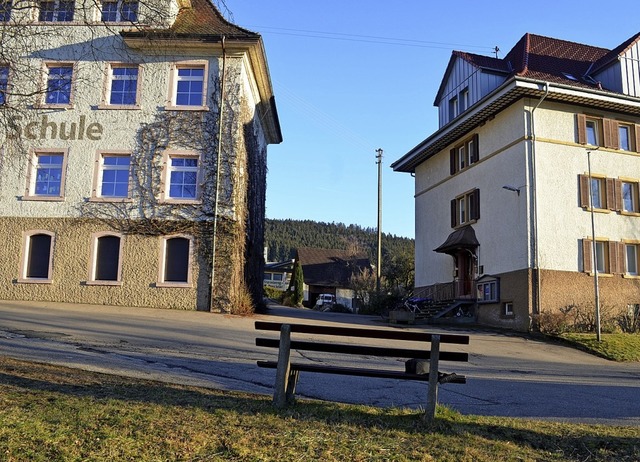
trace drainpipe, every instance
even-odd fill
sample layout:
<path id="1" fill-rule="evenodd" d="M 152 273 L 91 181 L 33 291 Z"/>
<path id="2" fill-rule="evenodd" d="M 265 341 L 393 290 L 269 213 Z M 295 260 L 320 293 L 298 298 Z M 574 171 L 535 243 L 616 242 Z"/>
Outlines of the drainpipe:
<path id="1" fill-rule="evenodd" d="M 545 82 L 545 92 L 531 112 L 531 138 L 532 142 L 531 153 L 531 177 L 532 185 L 531 190 L 532 224 L 533 235 L 532 238 L 534 259 L 533 272 L 534 285 L 535 289 L 534 296 L 534 314 L 540 314 L 540 280 L 539 257 L 538 231 L 537 188 L 536 152 L 535 154 L 536 143 L 535 120 L 534 114 L 537 108 L 539 107 L 549 94 L 549 82 Z"/>
<path id="2" fill-rule="evenodd" d="M 210 311 L 213 307 L 215 298 L 215 271 L 216 249 L 217 224 L 218 218 L 220 170 L 222 150 L 223 122 L 224 109 L 225 91 L 226 61 L 225 36 L 222 36 L 222 62 L 220 92 L 219 117 L 218 142 L 216 160 L 216 174 L 214 204 L 214 211 L 212 237 L 212 250 L 210 292 Z"/>

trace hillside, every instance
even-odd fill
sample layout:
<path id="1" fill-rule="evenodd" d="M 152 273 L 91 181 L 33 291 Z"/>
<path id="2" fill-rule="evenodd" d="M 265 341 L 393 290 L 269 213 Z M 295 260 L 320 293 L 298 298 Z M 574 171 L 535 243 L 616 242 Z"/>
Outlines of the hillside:
<path id="1" fill-rule="evenodd" d="M 265 227 L 265 244 L 268 248 L 267 261 L 283 261 L 294 257 L 296 247 L 309 247 L 329 249 L 358 249 L 369 257 L 373 264 L 377 258 L 377 231 L 373 228 L 363 228 L 357 225 L 347 225 L 340 223 L 331 223 L 317 222 L 310 220 L 291 220 L 267 219 Z M 382 233 L 382 252 L 384 260 L 400 258 L 409 259 L 413 265 L 414 245 L 413 239 Z"/>

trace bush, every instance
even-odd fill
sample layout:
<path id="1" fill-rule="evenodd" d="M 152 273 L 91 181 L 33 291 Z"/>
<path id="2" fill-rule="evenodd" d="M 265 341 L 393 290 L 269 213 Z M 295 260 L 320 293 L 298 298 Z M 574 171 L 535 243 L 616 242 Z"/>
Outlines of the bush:
<path id="1" fill-rule="evenodd" d="M 264 293 L 267 298 L 272 299 L 281 303 L 284 296 L 284 291 L 269 286 L 265 286 L 264 289 Z"/>
<path id="2" fill-rule="evenodd" d="M 566 333 L 584 333 L 595 332 L 597 329 L 597 323 L 595 307 L 591 305 L 585 306 L 581 306 L 574 304 L 570 304 L 553 311 L 543 311 L 538 315 L 534 317 L 534 321 L 540 332 L 551 335 L 558 335 Z M 601 304 L 600 309 L 600 330 L 604 333 L 612 333 L 616 332 L 623 322 L 627 322 L 621 320 L 620 310 L 610 305 Z"/>

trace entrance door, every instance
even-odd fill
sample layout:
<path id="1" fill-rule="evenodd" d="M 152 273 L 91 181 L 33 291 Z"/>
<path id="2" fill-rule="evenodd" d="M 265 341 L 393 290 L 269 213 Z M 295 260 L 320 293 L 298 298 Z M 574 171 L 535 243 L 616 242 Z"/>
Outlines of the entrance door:
<path id="1" fill-rule="evenodd" d="M 457 272 L 456 271 L 455 289 L 457 298 L 472 298 L 474 295 L 473 284 L 475 269 L 474 259 L 472 253 L 469 251 L 463 250 L 465 251 L 459 251 L 455 256 Z"/>

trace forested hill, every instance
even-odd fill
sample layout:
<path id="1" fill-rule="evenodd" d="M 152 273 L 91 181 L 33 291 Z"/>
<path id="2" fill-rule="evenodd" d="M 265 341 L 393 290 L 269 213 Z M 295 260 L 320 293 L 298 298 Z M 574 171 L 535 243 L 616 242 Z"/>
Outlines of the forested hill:
<path id="1" fill-rule="evenodd" d="M 357 225 L 347 225 L 340 223 L 327 223 L 308 220 L 291 220 L 267 219 L 265 227 L 265 244 L 268 248 L 267 260 L 271 262 L 288 260 L 295 256 L 295 249 L 301 247 L 307 247 L 329 249 L 360 249 L 367 254 L 373 264 L 377 257 L 377 232 L 375 228 L 363 228 Z M 405 255 L 413 261 L 414 247 L 414 239 L 382 233 L 382 252 L 384 257 Z"/>

